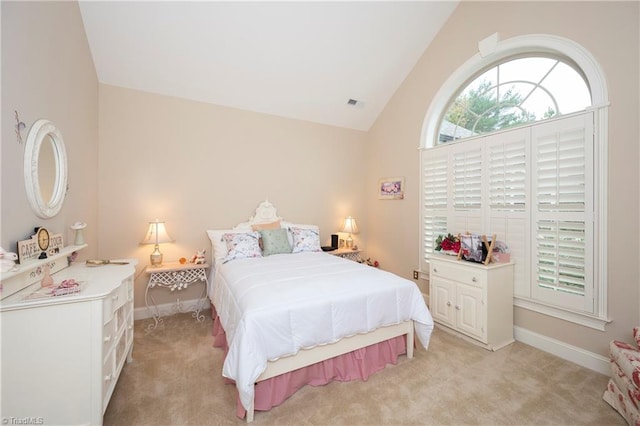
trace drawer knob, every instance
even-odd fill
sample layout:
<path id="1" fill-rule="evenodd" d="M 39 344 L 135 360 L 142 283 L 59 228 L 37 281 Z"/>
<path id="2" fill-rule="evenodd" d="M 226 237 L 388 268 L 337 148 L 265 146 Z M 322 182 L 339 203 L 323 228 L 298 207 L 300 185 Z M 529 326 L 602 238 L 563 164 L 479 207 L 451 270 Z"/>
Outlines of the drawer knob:
<path id="1" fill-rule="evenodd" d="M 472 282 L 477 282 L 477 281 L 476 277 L 473 277 L 472 280 Z"/>
<path id="2" fill-rule="evenodd" d="M 435 270 L 433 271 L 437 273 L 438 271 L 438 269 L 437 268 L 432 269 Z"/>
<path id="3" fill-rule="evenodd" d="M 460 310 L 461 309 L 459 305 L 455 305 L 455 309 L 458 310 Z"/>
<path id="4" fill-rule="evenodd" d="M 451 302 L 449 300 L 447 303 L 448 308 L 449 307 L 451 306 Z"/>

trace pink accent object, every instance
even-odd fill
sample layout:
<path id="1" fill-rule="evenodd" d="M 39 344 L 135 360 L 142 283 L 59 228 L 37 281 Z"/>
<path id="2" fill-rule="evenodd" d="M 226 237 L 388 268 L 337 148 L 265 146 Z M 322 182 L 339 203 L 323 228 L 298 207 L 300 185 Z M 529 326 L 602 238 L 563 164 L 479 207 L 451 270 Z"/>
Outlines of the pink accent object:
<path id="1" fill-rule="evenodd" d="M 54 282 L 53 279 L 50 274 L 50 267 L 47 263 L 44 267 L 44 276 L 41 281 L 41 287 L 48 287 L 53 286 Z"/>
<path id="2" fill-rule="evenodd" d="M 621 371 L 623 371 L 626 377 L 638 388 L 640 388 L 640 350 L 633 346 L 624 342 L 612 341 L 610 344 L 610 359 L 617 364 Z"/>
<path id="3" fill-rule="evenodd" d="M 342 381 L 361 380 L 367 380 L 369 376 L 385 368 L 386 364 L 396 364 L 399 355 L 406 353 L 406 336 L 400 336 L 385 341 L 284 374 L 256 383 L 255 390 L 254 409 L 260 411 L 266 411 L 283 403 L 287 398 L 306 385 L 318 386 L 325 385 L 334 380 Z M 214 346 L 224 348 L 226 358 L 228 347 L 224 330 L 220 323 L 219 318 L 214 312 L 213 332 Z M 240 418 L 244 418 L 246 413 L 237 393 L 236 402 L 236 415 Z M 225 383 L 234 383 L 233 381 L 225 378 Z"/>
<path id="4" fill-rule="evenodd" d="M 510 253 L 504 253 L 494 252 L 492 255 L 492 261 L 496 263 L 506 263 L 510 262 Z"/>
<path id="5" fill-rule="evenodd" d="M 610 344 L 609 348 L 611 375 L 607 388 L 602 398 L 607 402 L 622 415 L 629 424 L 635 426 L 640 426 L 640 349 L 634 345 L 624 342 L 613 340 Z M 637 343 L 640 332 L 640 327 L 635 327 L 632 333 Z"/>

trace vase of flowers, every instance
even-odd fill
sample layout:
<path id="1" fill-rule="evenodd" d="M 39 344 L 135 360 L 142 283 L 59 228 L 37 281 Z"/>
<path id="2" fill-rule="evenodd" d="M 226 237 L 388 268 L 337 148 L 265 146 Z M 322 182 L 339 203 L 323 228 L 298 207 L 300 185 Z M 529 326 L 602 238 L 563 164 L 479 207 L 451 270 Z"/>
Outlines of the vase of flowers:
<path id="1" fill-rule="evenodd" d="M 457 236 L 450 233 L 446 235 L 439 235 L 435 242 L 436 244 L 435 250 L 444 254 L 453 255 L 457 255 L 460 249 L 460 242 Z"/>

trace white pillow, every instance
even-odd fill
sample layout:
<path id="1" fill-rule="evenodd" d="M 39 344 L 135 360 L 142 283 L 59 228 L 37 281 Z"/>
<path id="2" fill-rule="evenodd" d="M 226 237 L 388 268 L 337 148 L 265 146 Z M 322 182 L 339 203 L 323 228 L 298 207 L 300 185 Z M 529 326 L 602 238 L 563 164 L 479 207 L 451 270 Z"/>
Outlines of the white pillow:
<path id="1" fill-rule="evenodd" d="M 213 250 L 212 252 L 214 263 L 223 262 L 228 254 L 227 243 L 221 239 L 223 234 L 230 233 L 244 233 L 251 232 L 251 227 L 245 228 L 237 227 L 230 230 L 207 230 L 207 233 L 211 241 Z"/>

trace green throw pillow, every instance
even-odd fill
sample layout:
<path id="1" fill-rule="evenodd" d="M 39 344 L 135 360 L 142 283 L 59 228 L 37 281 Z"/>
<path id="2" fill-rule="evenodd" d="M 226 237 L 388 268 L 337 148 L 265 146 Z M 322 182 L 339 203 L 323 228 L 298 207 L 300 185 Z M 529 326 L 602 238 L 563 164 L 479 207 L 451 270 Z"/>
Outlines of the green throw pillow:
<path id="1" fill-rule="evenodd" d="M 283 228 L 276 229 L 260 230 L 259 233 L 261 234 L 263 247 L 263 256 L 267 256 L 275 254 L 286 253 L 291 253 L 292 250 L 288 240 L 287 230 Z"/>

